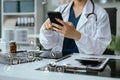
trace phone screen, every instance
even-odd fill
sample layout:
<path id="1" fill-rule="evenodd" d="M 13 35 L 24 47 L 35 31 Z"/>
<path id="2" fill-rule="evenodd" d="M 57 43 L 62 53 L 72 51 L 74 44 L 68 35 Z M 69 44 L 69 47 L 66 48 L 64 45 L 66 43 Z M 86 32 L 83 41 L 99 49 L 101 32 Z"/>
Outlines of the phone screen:
<path id="1" fill-rule="evenodd" d="M 56 18 L 63 20 L 63 19 L 60 12 L 48 12 L 48 17 L 49 17 L 51 22 L 55 23 L 62 26 L 62 24 L 57 21 L 56 21 L 55 17 Z"/>

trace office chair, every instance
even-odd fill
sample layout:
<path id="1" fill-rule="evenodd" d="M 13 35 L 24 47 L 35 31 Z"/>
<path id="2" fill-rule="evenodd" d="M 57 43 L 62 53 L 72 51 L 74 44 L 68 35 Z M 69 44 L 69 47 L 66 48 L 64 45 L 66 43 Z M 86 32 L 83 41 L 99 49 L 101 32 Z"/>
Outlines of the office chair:
<path id="1" fill-rule="evenodd" d="M 109 16 L 110 23 L 111 33 L 112 35 L 116 36 L 116 24 L 117 20 L 116 22 L 117 13 L 117 9 L 115 8 L 105 8 L 105 9 L 107 12 Z M 116 71 L 116 61 L 114 59 L 113 61 L 108 63 L 111 69 L 111 76 L 113 76 L 114 78 Z M 109 55 L 115 55 L 115 51 L 110 49 L 106 49 L 104 53 L 102 54 Z"/>

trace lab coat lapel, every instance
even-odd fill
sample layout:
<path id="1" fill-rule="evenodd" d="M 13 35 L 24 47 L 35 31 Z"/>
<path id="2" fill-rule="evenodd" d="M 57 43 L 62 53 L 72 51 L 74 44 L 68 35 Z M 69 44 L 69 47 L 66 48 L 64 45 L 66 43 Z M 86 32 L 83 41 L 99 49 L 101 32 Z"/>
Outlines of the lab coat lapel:
<path id="1" fill-rule="evenodd" d="M 87 0 L 87 2 L 84 8 L 80 18 L 77 25 L 77 30 L 81 29 L 83 26 L 84 28 L 84 24 L 88 21 L 87 15 L 92 12 L 92 6 L 90 0 Z"/>
<path id="2" fill-rule="evenodd" d="M 77 26 L 77 30 L 81 29 L 83 26 L 88 20 L 85 15 L 86 14 L 82 14 L 79 21 L 78 22 Z"/>
<path id="3" fill-rule="evenodd" d="M 74 1 L 74 0 L 71 1 L 69 4 L 66 5 L 63 9 L 66 7 L 66 9 L 64 10 L 64 12 L 62 13 L 62 17 L 63 17 L 64 21 L 68 21 L 69 18 L 70 9 Z M 67 6 L 67 7 L 66 6 Z"/>

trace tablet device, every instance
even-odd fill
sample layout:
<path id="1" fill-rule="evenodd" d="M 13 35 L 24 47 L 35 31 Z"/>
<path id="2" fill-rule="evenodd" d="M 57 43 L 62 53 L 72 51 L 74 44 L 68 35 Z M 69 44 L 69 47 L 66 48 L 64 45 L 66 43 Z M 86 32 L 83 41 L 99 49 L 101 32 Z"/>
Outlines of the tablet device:
<path id="1" fill-rule="evenodd" d="M 77 61 L 83 64 L 83 65 L 87 65 L 96 66 L 102 63 L 102 61 L 101 60 L 96 58 L 97 59 L 88 58 L 90 59 L 85 58 L 87 59 L 74 59 Z"/>
<path id="2" fill-rule="evenodd" d="M 48 16 L 51 22 L 55 23 L 62 26 L 62 24 L 57 21 L 56 21 L 55 17 L 56 18 L 63 20 L 62 16 L 60 12 L 48 12 Z"/>

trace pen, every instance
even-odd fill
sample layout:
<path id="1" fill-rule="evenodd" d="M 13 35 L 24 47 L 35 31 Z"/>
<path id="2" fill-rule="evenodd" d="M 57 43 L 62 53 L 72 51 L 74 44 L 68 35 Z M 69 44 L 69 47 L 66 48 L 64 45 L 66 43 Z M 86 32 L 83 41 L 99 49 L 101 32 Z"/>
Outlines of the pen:
<path id="1" fill-rule="evenodd" d="M 16 51 L 16 53 L 27 52 L 27 50 L 23 50 L 21 51 Z"/>
<path id="2" fill-rule="evenodd" d="M 64 57 L 63 57 L 55 61 L 56 62 L 58 62 L 65 59 L 69 57 L 71 57 L 71 55 L 69 55 Z"/>

